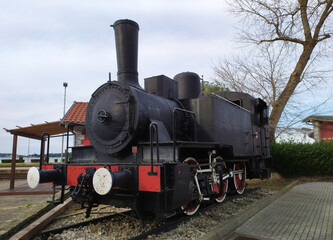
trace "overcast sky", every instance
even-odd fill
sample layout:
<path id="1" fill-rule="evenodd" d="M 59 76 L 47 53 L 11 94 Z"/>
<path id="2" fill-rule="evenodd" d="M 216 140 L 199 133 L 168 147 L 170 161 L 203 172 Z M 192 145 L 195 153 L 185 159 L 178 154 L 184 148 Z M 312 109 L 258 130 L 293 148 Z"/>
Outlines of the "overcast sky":
<path id="1" fill-rule="evenodd" d="M 1 85 L 0 103 L 1 108 L 0 127 L 0 152 L 12 152 L 12 136 L 1 128 L 12 129 L 21 126 L 59 120 L 63 113 L 63 99 L 64 93 L 63 82 L 68 82 L 66 110 L 76 101 L 89 101 L 90 96 L 96 88 L 108 80 L 108 72 L 112 72 L 112 79 L 116 81 L 116 61 L 113 29 L 109 26 L 117 20 L 127 18 L 135 21 L 140 25 L 138 68 L 140 82 L 143 87 L 143 78 L 161 74 L 171 77 L 181 72 L 192 71 L 204 76 L 205 81 L 213 79 L 212 65 L 221 57 L 229 56 L 235 49 L 232 40 L 236 21 L 226 11 L 226 4 L 219 0 L 134 0 L 109 1 L 105 0 L 91 1 L 86 0 L 74 1 L 55 0 L 41 1 L 34 0 L 10 1 L 0 0 L 0 81 Z M 18 154 L 28 154 L 28 142 L 26 138 L 19 137 Z M 30 144 L 30 153 L 39 152 L 39 141 L 32 140 Z"/>
<path id="2" fill-rule="evenodd" d="M 11 152 L 12 136 L 2 128 L 13 129 L 17 126 L 26 126 L 39 123 L 58 120 L 62 117 L 64 89 L 63 82 L 68 82 L 66 108 L 67 110 L 74 101 L 89 101 L 90 96 L 96 88 L 108 80 L 108 72 L 112 72 L 112 79 L 115 80 L 117 71 L 113 28 L 109 27 L 117 20 L 127 18 L 135 21 L 140 25 L 138 68 L 140 82 L 142 86 L 144 78 L 161 74 L 171 77 L 183 71 L 195 71 L 209 81 L 213 76 L 212 65 L 219 57 L 231 52 L 234 20 L 226 11 L 226 7 L 223 1 L 213 0 L 169 0 L 103 1 L 64 1 L 60 0 L 36 1 L 16 0 L 10 1 L 0 0 L 0 77 L 1 85 L 0 152 Z M 26 138 L 19 137 L 18 148 L 18 154 L 28 154 L 28 142 Z M 30 153 L 39 152 L 39 142 L 33 139 L 30 144 Z"/>

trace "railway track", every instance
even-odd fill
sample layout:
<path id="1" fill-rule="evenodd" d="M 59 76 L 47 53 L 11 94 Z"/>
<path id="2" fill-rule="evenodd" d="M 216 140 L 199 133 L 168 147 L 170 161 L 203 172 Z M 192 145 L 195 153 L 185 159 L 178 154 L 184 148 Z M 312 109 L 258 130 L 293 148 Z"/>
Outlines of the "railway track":
<path id="1" fill-rule="evenodd" d="M 203 207 L 199 209 L 198 213 L 192 216 L 182 215 L 177 216 L 177 217 L 166 220 L 166 223 L 158 227 L 143 233 L 131 238 L 128 239 L 131 240 L 136 240 L 147 239 L 148 236 L 153 235 L 157 235 L 161 233 L 169 231 L 175 228 L 179 225 L 191 219 L 200 217 L 200 214 L 203 214 L 208 211 L 218 206 L 220 204 L 212 200 L 212 202 L 206 203 Z M 254 189 L 249 189 L 246 191 L 241 195 L 237 195 L 232 192 L 233 195 L 227 197 L 223 204 L 246 196 L 251 193 L 255 191 L 260 188 L 252 188 Z"/>
<path id="2" fill-rule="evenodd" d="M 132 217 L 129 215 L 133 215 L 134 211 L 133 210 L 129 210 L 127 211 L 116 213 L 112 213 L 109 215 L 84 221 L 78 223 L 72 224 L 57 228 L 46 230 L 41 231 L 40 236 L 41 234 L 41 239 L 44 240 L 48 239 L 51 235 L 58 234 L 64 231 L 65 230 L 77 228 L 81 228 L 90 224 L 94 224 L 105 221 L 105 220 L 109 220 L 118 216 Z M 96 212 L 91 212 L 91 214 L 94 214 Z"/>
<path id="3" fill-rule="evenodd" d="M 177 215 L 169 219 L 164 220 L 161 222 L 157 222 L 154 220 L 148 220 L 151 221 L 148 225 L 153 226 L 150 230 L 146 231 L 141 231 L 141 233 L 135 236 L 128 238 L 132 240 L 147 239 L 148 236 L 161 234 L 161 233 L 169 231 L 176 228 L 181 224 L 186 222 L 194 218 L 200 217 L 200 215 L 218 206 L 220 204 L 213 202 L 204 204 L 196 215 L 192 216 L 182 215 Z M 117 219 L 120 218 L 129 218 L 133 219 L 135 215 L 133 210 L 127 210 L 129 211 L 117 212 L 119 213 L 113 212 L 108 215 L 96 218 L 86 221 L 82 221 L 77 223 L 51 229 L 41 231 L 38 239 L 48 239 L 51 235 L 59 234 L 66 230 L 71 229 L 79 229 L 87 225 L 100 223 L 108 220 L 112 220 L 115 224 L 119 222 Z M 224 202 L 225 203 L 244 197 L 245 197 L 260 188 L 254 188 L 246 190 L 243 195 L 238 195 L 234 194 L 230 196 L 230 193 Z M 64 218 L 75 215 L 79 214 L 83 214 L 83 210 L 79 213 L 75 213 L 59 217 Z M 105 212 L 92 212 L 92 214 L 105 214 Z M 135 220 L 139 221 L 138 219 Z"/>

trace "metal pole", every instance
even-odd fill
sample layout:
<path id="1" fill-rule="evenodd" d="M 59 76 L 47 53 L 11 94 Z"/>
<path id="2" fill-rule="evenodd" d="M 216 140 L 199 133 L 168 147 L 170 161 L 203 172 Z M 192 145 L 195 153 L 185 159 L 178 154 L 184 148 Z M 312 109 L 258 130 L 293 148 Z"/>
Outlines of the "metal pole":
<path id="1" fill-rule="evenodd" d="M 68 83 L 67 82 L 63 82 L 64 92 L 64 103 L 63 114 L 63 118 L 65 115 L 66 99 L 66 89 L 68 85 Z M 63 156 L 64 139 L 64 135 L 62 135 L 62 140 L 61 153 L 61 157 L 60 162 L 62 162 Z"/>
<path id="2" fill-rule="evenodd" d="M 28 162 L 30 162 L 30 137 L 28 140 Z"/>

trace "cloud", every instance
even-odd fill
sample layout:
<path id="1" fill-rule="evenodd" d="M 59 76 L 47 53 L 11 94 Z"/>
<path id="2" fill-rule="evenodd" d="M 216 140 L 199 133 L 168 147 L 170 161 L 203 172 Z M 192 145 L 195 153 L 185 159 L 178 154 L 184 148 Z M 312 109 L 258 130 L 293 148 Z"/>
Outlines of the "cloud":
<path id="1" fill-rule="evenodd" d="M 217 61 L 222 56 L 227 56 L 235 51 L 231 40 L 234 33 L 235 20 L 226 11 L 226 5 L 224 1 L 212 0 L 163 0 L 159 1 L 147 0 L 132 1 L 128 0 L 117 1 L 101 0 L 97 1 L 79 0 L 68 1 L 62 0 L 52 0 L 46 1 L 34 0 L 28 1 L 20 0 L 2 1 L 0 11 L 0 82 L 1 86 L 0 103 L 2 115 L 0 119 L 0 127 L 11 129 L 17 125 L 22 126 L 56 120 L 62 118 L 64 90 L 62 83 L 68 81 L 66 108 L 68 109 L 74 101 L 89 101 L 91 94 L 102 84 L 108 80 L 108 72 L 112 72 L 112 80 L 116 79 L 117 70 L 113 29 L 109 26 L 117 20 L 127 18 L 137 21 L 140 26 L 139 39 L 139 52 L 138 67 L 140 83 L 143 87 L 143 78 L 163 74 L 171 78 L 180 72 L 193 71 L 204 76 L 205 80 L 213 79 L 212 63 Z M 0 133 L 0 152 L 11 152 L 12 137 L 2 129 Z M 27 139 L 19 140 L 19 153 L 27 153 Z M 31 152 L 39 152 L 39 143 L 31 143 Z"/>
<path id="2" fill-rule="evenodd" d="M 0 9 L 0 72 L 1 94 L 0 101 L 3 114 L 0 120 L 0 127 L 12 129 L 17 125 L 22 126 L 27 126 L 32 123 L 57 120 L 62 117 L 64 88 L 61 83 L 68 82 L 66 107 L 69 108 L 73 101 L 88 101 L 94 90 L 108 79 L 108 72 L 112 72 L 112 79 L 116 79 L 117 66 L 116 62 L 113 29 L 109 26 L 117 20 L 127 18 L 138 22 L 140 26 L 139 39 L 139 70 L 140 82 L 143 86 L 143 78 L 155 75 L 162 74 L 172 77 L 182 71 L 195 71 L 208 77 L 212 75 L 211 62 L 219 55 L 223 54 L 224 49 L 230 48 L 229 40 L 232 33 L 231 25 L 233 20 L 226 15 L 224 3 L 216 0 L 157 1 L 147 0 L 131 1 L 127 0 L 119 1 L 67 1 L 61 0 L 41 1 L 35 0 L 29 1 L 15 0 L 3 2 Z M 0 152 L 10 152 L 12 139 L 10 135 L 4 131 L 0 131 Z M 27 140 L 19 140 L 25 147 L 19 145 L 18 152 L 26 152 Z M 39 152 L 39 144 L 31 144 L 32 152 Z"/>

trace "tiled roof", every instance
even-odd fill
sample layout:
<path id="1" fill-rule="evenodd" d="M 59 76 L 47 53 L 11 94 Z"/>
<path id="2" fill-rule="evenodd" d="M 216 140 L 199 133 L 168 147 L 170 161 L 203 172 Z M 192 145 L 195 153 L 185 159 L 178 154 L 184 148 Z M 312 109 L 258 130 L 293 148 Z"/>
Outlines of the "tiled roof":
<path id="1" fill-rule="evenodd" d="M 312 115 L 308 117 L 303 120 L 302 122 L 319 122 L 317 121 L 322 122 L 333 122 L 333 116 L 318 116 Z"/>
<path id="2" fill-rule="evenodd" d="M 86 109 L 88 105 L 88 102 L 74 102 L 72 106 L 65 115 L 61 122 L 64 124 L 69 123 L 73 123 L 80 124 L 84 125 L 85 121 Z"/>

